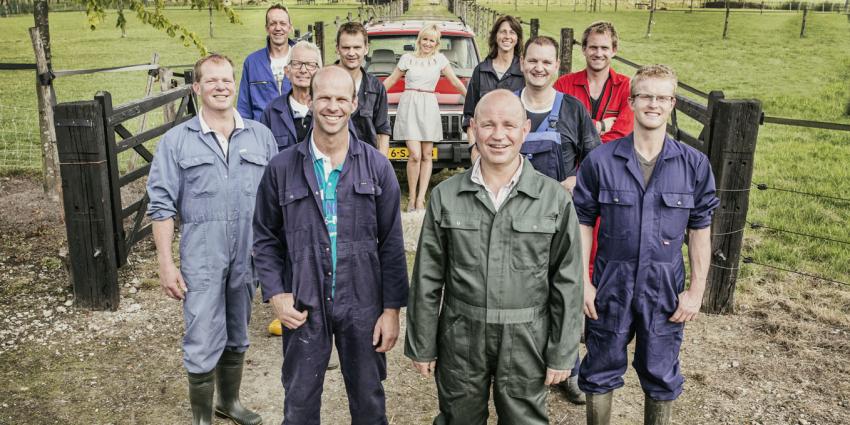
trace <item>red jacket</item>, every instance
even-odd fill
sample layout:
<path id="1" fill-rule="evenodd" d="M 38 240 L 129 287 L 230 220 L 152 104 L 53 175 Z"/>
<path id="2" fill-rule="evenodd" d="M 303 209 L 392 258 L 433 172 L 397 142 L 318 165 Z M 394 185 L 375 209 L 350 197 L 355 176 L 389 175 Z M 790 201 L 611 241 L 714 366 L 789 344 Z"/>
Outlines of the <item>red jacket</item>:
<path id="1" fill-rule="evenodd" d="M 630 79 L 623 75 L 615 73 L 613 69 L 610 69 L 609 81 L 602 95 L 602 100 L 597 115 L 591 117 L 594 122 L 613 117 L 617 118 L 614 126 L 601 136 L 602 143 L 604 143 L 624 137 L 633 131 L 634 114 L 628 103 L 628 98 L 630 94 Z M 555 90 L 574 96 L 582 102 L 589 113 L 591 112 L 591 105 L 589 87 L 586 69 L 573 73 L 567 74 L 559 78 L 554 85 Z"/>

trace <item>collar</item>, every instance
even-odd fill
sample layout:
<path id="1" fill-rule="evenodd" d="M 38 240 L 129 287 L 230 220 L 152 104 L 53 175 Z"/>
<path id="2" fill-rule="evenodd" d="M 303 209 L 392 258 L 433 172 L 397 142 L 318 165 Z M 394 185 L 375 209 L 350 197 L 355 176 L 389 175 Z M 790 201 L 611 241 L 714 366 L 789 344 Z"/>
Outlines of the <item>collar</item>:
<path id="1" fill-rule="evenodd" d="M 271 63 L 270 48 L 270 38 L 267 34 L 266 39 L 266 47 L 265 45 L 266 53 L 266 57 Z M 288 38 L 288 44 L 290 48 L 296 44 L 294 40 Z"/>
<path id="2" fill-rule="evenodd" d="M 321 161 L 324 163 L 330 163 L 331 160 L 329 156 L 325 155 L 324 153 L 320 151 L 315 143 L 314 135 L 312 131 L 309 136 L 309 144 L 311 152 L 315 161 Z"/>
<path id="3" fill-rule="evenodd" d="M 213 131 L 203 119 L 202 110 L 201 108 L 197 115 L 199 126 L 198 130 L 200 130 L 203 134 L 207 134 L 213 132 Z M 244 129 L 245 127 L 244 121 L 237 110 L 233 107 L 234 123 L 235 123 L 234 130 L 239 129 Z"/>
<path id="4" fill-rule="evenodd" d="M 587 67 L 575 74 L 575 78 L 572 83 L 577 86 L 589 86 Z M 621 75 L 616 73 L 613 68 L 609 66 L 609 74 L 608 83 L 614 86 L 618 86 L 622 84 L 624 80 Z"/>
<path id="5" fill-rule="evenodd" d="M 664 144 L 661 151 L 657 157 L 656 163 L 660 160 L 668 160 L 679 156 L 683 154 L 682 148 L 677 141 L 670 136 L 665 134 Z M 634 133 L 631 133 L 623 139 L 614 149 L 614 155 L 625 159 L 628 161 L 635 159 L 634 150 Z"/>
<path id="6" fill-rule="evenodd" d="M 348 127 L 349 139 L 348 157 L 355 157 L 365 152 L 362 144 L 356 136 L 350 126 Z M 310 143 L 296 143 L 295 148 L 303 157 L 310 157 L 314 145 L 313 132 L 311 129 L 308 135 Z"/>
<path id="7" fill-rule="evenodd" d="M 520 168 L 519 176 L 515 188 L 519 192 L 521 192 L 532 198 L 539 199 L 541 192 L 540 184 L 535 178 L 536 171 L 528 160 L 521 156 L 523 163 Z M 484 188 L 483 187 L 472 180 L 473 170 L 468 170 L 465 174 L 459 185 L 459 192 L 476 192 Z"/>
<path id="8" fill-rule="evenodd" d="M 511 74 L 522 77 L 523 76 L 520 65 L 518 57 L 514 56 L 511 64 L 505 74 Z M 480 72 L 488 72 L 496 75 L 495 67 L 494 69 L 493 64 L 493 58 L 487 57 L 484 61 L 480 63 Z"/>
<path id="9" fill-rule="evenodd" d="M 474 164 L 472 170 L 470 178 L 472 182 L 486 188 L 480 164 L 481 161 L 480 156 Z M 513 188 L 517 183 L 522 172 L 523 168 L 523 163 L 524 162 L 520 161 L 520 165 L 507 184 L 506 187 Z"/>

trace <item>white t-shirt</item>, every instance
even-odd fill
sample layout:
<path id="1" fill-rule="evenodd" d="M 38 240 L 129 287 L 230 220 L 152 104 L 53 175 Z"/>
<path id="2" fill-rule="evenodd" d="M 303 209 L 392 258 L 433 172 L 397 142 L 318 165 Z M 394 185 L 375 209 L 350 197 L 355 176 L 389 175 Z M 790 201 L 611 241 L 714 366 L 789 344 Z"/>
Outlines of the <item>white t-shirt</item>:
<path id="1" fill-rule="evenodd" d="M 289 104 L 294 118 L 304 118 L 307 114 L 308 110 L 308 106 L 301 103 L 295 100 L 293 96 L 289 96 Z"/>
<path id="2" fill-rule="evenodd" d="M 270 58 L 270 62 L 272 73 L 276 81 L 278 91 L 281 91 L 282 82 L 285 77 L 285 73 L 284 68 L 288 64 L 291 54 L 291 47 L 287 52 L 286 56 L 281 58 Z"/>

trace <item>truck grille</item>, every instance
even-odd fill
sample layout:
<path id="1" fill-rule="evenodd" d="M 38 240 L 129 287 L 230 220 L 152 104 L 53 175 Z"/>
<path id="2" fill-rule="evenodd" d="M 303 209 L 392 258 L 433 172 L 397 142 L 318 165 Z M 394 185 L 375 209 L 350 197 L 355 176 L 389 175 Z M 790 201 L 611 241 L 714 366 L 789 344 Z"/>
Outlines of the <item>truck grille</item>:
<path id="1" fill-rule="evenodd" d="M 462 126 L 462 115 L 441 115 L 441 120 L 443 135 L 443 140 L 450 141 L 462 140 L 464 138 Z M 390 117 L 390 127 L 393 128 L 395 123 L 396 116 L 393 113 Z M 397 140 L 394 137 L 393 140 Z"/>

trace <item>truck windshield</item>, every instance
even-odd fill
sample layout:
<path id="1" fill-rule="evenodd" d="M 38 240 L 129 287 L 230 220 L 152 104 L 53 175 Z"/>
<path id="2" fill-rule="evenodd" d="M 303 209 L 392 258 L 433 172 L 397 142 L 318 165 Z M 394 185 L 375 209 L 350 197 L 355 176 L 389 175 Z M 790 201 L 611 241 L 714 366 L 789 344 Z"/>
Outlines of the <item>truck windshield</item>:
<path id="1" fill-rule="evenodd" d="M 367 71 L 375 75 L 390 75 L 402 54 L 409 52 L 413 53 L 417 35 L 369 35 L 370 56 Z M 451 36 L 442 36 L 440 42 L 440 50 L 450 62 L 457 77 L 471 77 L 473 71 L 478 62 L 478 57 L 471 37 Z"/>

